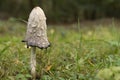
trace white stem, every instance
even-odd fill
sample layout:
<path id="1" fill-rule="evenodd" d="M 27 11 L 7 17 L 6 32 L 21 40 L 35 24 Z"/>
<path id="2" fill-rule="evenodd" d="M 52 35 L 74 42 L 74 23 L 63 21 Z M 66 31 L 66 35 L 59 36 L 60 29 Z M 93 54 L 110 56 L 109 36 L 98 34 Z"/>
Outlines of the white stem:
<path id="1" fill-rule="evenodd" d="M 35 80 L 36 78 L 36 47 L 31 47 L 31 71 L 32 79 Z"/>

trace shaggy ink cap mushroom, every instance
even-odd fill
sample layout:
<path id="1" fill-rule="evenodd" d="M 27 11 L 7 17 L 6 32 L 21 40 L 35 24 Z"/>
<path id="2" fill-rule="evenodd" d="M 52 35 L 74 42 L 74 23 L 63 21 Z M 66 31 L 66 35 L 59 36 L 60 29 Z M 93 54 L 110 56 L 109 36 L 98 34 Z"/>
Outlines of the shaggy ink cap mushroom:
<path id="1" fill-rule="evenodd" d="M 40 7 L 35 7 L 31 12 L 29 16 L 27 27 L 27 30 L 25 39 L 23 41 L 24 43 L 25 41 L 28 47 L 30 46 L 33 47 L 37 47 L 41 49 L 47 48 L 51 45 L 50 44 L 47 37 L 47 28 L 46 21 L 46 17 L 43 11 Z"/>

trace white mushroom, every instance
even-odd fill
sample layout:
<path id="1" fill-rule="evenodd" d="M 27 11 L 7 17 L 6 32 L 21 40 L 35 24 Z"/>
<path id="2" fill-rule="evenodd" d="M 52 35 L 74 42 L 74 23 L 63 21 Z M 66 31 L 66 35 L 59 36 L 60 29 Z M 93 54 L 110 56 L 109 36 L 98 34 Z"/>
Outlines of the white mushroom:
<path id="1" fill-rule="evenodd" d="M 50 46 L 50 44 L 47 38 L 47 30 L 46 32 L 47 28 L 46 21 L 46 17 L 43 11 L 40 7 L 35 7 L 31 12 L 29 16 L 28 22 L 26 35 L 25 40 L 23 40 L 24 43 L 25 41 L 28 47 L 30 46 L 32 47 L 31 50 L 31 73 L 33 80 L 37 79 L 36 78 L 36 68 L 35 70 L 36 66 L 36 53 L 35 55 L 36 47 L 37 47 L 41 49 L 42 49 L 46 48 Z"/>

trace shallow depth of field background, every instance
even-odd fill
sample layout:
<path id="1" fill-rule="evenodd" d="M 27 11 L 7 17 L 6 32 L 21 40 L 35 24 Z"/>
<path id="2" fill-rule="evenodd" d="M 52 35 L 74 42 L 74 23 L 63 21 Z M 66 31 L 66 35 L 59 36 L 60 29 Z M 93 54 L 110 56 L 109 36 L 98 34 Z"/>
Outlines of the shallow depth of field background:
<path id="1" fill-rule="evenodd" d="M 103 0 L 99 1 L 95 0 L 42 0 L 1 0 L 0 3 L 0 80 L 31 80 L 30 67 L 30 48 L 26 48 L 25 44 L 21 42 L 24 39 L 26 31 L 27 21 L 30 11 L 36 6 L 40 6 L 44 11 L 46 15 L 47 19 L 48 28 L 47 30 L 48 38 L 51 43 L 51 47 L 46 50 L 41 50 L 37 48 L 37 75 L 37 80 L 120 80 L 120 0 Z"/>

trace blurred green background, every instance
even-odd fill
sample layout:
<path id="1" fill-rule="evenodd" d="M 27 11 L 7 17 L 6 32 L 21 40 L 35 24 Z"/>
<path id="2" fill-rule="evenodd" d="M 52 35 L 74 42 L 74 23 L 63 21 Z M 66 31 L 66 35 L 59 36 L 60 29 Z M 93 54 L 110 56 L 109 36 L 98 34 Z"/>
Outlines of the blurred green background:
<path id="1" fill-rule="evenodd" d="M 0 0 L 0 18 L 2 19 L 6 19 L 12 16 L 13 17 L 25 19 L 27 19 L 29 14 L 33 7 L 38 6 L 39 6 L 44 10 L 46 15 L 48 19 L 47 21 L 51 23 L 61 23 L 59 22 L 66 23 L 70 23 L 75 22 L 79 19 L 78 18 L 81 20 L 93 20 L 101 18 L 112 17 L 120 18 L 120 14 L 119 16 L 120 10 L 120 0 L 9 0 Z"/>

